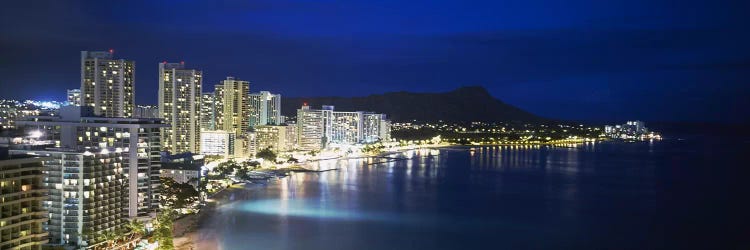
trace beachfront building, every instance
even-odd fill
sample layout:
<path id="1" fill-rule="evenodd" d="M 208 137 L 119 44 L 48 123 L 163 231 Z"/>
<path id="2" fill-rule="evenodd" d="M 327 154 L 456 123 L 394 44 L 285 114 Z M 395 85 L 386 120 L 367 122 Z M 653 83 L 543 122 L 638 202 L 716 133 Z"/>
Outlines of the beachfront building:
<path id="1" fill-rule="evenodd" d="M 390 140 L 390 123 L 383 114 L 359 111 L 350 112 L 346 111 L 335 111 L 334 106 L 324 106 L 319 110 L 314 110 L 305 104 L 298 110 L 297 121 L 297 142 L 301 150 L 316 150 L 324 148 L 329 144 L 350 145 L 364 143 L 371 143 L 381 140 Z"/>
<path id="2" fill-rule="evenodd" d="M 325 144 L 326 136 L 327 112 L 323 110 L 313 110 L 306 104 L 297 110 L 297 132 L 298 140 L 297 138 L 298 145 L 301 150 L 321 150 Z"/>

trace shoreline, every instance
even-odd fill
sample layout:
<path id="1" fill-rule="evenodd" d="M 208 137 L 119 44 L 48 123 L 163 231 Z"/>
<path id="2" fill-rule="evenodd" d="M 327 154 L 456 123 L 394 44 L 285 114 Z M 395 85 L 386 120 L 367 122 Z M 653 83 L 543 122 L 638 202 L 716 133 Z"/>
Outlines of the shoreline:
<path id="1" fill-rule="evenodd" d="M 195 249 L 218 249 L 217 235 L 209 228 L 205 227 L 213 213 L 215 213 L 218 207 L 228 202 L 232 202 L 232 198 L 254 188 L 263 188 L 267 185 L 249 180 L 238 184 L 234 184 L 215 193 L 208 198 L 204 207 L 197 213 L 184 216 L 174 221 L 173 234 L 173 242 L 176 249 L 194 250 Z M 573 142 L 569 143 L 536 143 L 518 144 L 512 143 L 469 145 L 454 144 L 424 145 L 412 148 L 404 148 L 393 151 L 382 152 L 370 155 L 352 156 L 346 156 L 308 161 L 291 167 L 259 170 L 262 172 L 275 173 L 281 172 L 286 173 L 292 172 L 317 173 L 338 170 L 339 168 L 318 170 L 312 169 L 305 165 L 322 161 L 337 160 L 346 160 L 368 158 L 377 158 L 381 159 L 386 158 L 391 155 L 398 154 L 411 150 L 452 148 L 467 149 L 471 147 L 484 146 L 520 146 L 563 145 L 574 143 L 584 143 L 582 142 Z M 276 178 L 283 178 L 288 176 L 275 174 L 271 177 L 262 179 L 266 181 Z M 600 140 L 600 142 L 610 140 Z"/>

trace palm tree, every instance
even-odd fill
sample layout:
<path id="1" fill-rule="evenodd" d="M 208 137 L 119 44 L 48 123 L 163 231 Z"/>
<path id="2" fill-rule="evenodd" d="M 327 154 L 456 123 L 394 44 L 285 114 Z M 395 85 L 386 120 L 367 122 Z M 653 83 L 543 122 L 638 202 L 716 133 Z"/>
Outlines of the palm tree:
<path id="1" fill-rule="evenodd" d="M 102 235 L 103 239 L 106 241 L 108 246 L 111 247 L 118 238 L 119 235 L 113 230 L 108 230 L 103 232 Z"/>
<path id="2" fill-rule="evenodd" d="M 137 219 L 135 219 L 131 221 L 125 226 L 129 229 L 130 233 L 130 241 L 134 238 L 139 235 L 144 235 L 145 233 L 145 224 Z"/>

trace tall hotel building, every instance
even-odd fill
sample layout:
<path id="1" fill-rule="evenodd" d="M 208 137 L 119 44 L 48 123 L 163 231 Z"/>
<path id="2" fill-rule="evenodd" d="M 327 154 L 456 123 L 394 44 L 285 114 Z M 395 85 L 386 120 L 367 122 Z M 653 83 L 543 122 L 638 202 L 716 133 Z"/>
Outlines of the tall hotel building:
<path id="1" fill-rule="evenodd" d="M 91 246 L 98 243 L 95 235 L 124 229 L 126 221 L 122 211 L 123 206 L 127 204 L 123 198 L 123 194 L 126 190 L 126 180 L 124 176 L 122 151 L 120 148 L 80 150 L 58 148 L 39 150 L 11 150 L 12 155 L 35 155 L 44 157 L 44 174 L 43 188 L 49 191 L 49 197 L 44 204 L 43 208 L 49 213 L 49 221 L 43 226 L 49 234 L 49 243 L 55 245 L 69 245 L 73 244 L 82 247 Z"/>
<path id="2" fill-rule="evenodd" d="M 48 140 L 53 142 L 56 148 L 72 149 L 78 152 L 95 148 L 120 148 L 122 152 L 122 165 L 127 189 L 123 194 L 126 204 L 122 212 L 130 218 L 150 216 L 159 210 L 159 188 L 160 158 L 161 146 L 160 129 L 166 126 L 161 119 L 133 118 L 112 118 L 92 116 L 93 111 L 88 107 L 65 106 L 60 109 L 59 116 L 45 116 L 27 117 L 27 120 L 18 121 L 19 126 L 24 126 L 28 132 L 33 131 L 40 135 L 39 140 Z"/>
<path id="3" fill-rule="evenodd" d="M 200 121 L 201 125 L 200 127 L 201 131 L 209 131 L 216 130 L 215 109 L 215 101 L 214 92 L 203 92 L 201 95 Z"/>
<path id="4" fill-rule="evenodd" d="M 273 94 L 267 91 L 262 91 L 258 93 L 253 93 L 249 95 L 250 109 L 250 118 L 249 123 L 251 128 L 252 127 L 263 125 L 279 125 L 283 122 L 281 114 L 281 94 Z"/>
<path id="5" fill-rule="evenodd" d="M 301 150 L 320 150 L 326 145 L 326 125 L 328 121 L 327 111 L 321 110 L 314 110 L 305 104 L 297 112 L 297 125 L 298 137 L 297 142 Z"/>
<path id="6" fill-rule="evenodd" d="M 314 110 L 304 104 L 301 109 L 298 109 L 297 118 L 297 142 L 301 150 L 317 150 L 325 147 L 329 144 L 347 144 L 370 143 L 380 140 L 390 140 L 390 122 L 386 119 L 384 114 L 380 114 L 360 111 L 351 112 L 335 111 L 333 106 L 324 106 L 319 110 Z"/>
<path id="7" fill-rule="evenodd" d="M 48 233 L 44 231 L 44 225 L 48 220 L 47 212 L 43 207 L 44 201 L 48 200 L 47 189 L 42 183 L 44 176 L 43 172 L 44 168 L 42 161 L 48 159 L 31 156 L 9 156 L 7 148 L 0 148 L 0 249 L 29 249 L 40 250 L 44 244 L 49 243 Z"/>
<path id="8" fill-rule="evenodd" d="M 221 130 L 232 132 L 239 136 L 245 134 L 249 128 L 249 119 L 250 115 L 249 110 L 249 82 L 238 80 L 233 77 L 228 77 L 223 82 L 221 89 L 222 94 L 222 106 L 223 106 Z"/>
<path id="9" fill-rule="evenodd" d="M 345 144 L 356 144 L 362 142 L 363 126 L 362 122 L 363 112 L 347 112 L 333 111 L 333 106 L 328 113 L 329 117 L 329 122 L 327 128 L 328 143 Z"/>
<path id="10" fill-rule="evenodd" d="M 107 117 L 132 117 L 134 108 L 135 62 L 122 59 L 114 59 L 113 54 L 113 50 L 108 51 L 81 51 L 81 105 L 92 107 L 95 115 Z"/>
<path id="11" fill-rule="evenodd" d="M 202 98 L 201 100 L 202 72 L 194 69 L 185 69 L 184 63 L 170 63 L 164 62 L 159 64 L 159 91 L 158 96 L 160 116 L 169 127 L 162 128 L 161 134 L 163 150 L 176 154 L 186 152 L 196 152 L 200 151 L 201 110 Z"/>

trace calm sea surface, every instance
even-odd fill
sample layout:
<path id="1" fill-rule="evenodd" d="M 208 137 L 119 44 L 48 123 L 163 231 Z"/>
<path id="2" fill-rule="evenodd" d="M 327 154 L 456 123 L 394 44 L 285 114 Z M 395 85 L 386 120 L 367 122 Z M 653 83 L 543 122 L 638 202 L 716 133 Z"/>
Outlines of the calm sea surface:
<path id="1" fill-rule="evenodd" d="M 748 141 L 727 140 L 719 138 L 693 138 L 684 140 L 667 140 L 651 143 L 592 143 L 577 147 L 462 147 L 412 151 L 391 155 L 392 159 L 373 158 L 321 162 L 319 168 L 339 168 L 339 170 L 320 173 L 299 173 L 236 193 L 232 202 L 222 205 L 200 231 L 201 237 L 214 237 L 218 249 L 666 249 L 750 249 L 748 193 Z"/>

